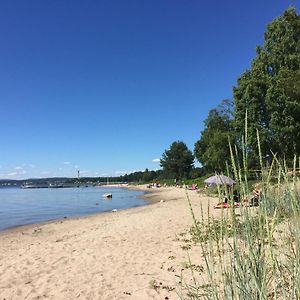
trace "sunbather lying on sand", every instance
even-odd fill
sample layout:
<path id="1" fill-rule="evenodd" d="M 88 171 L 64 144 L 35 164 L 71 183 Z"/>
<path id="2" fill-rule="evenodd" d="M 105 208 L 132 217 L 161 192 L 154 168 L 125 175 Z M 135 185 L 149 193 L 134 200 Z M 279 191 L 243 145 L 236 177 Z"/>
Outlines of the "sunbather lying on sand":
<path id="1" fill-rule="evenodd" d="M 235 207 L 239 207 L 240 205 L 240 203 L 239 202 L 235 202 L 231 204 L 232 203 L 223 202 L 221 202 L 217 204 L 213 207 L 216 209 L 223 208 L 228 208 L 233 206 Z"/>

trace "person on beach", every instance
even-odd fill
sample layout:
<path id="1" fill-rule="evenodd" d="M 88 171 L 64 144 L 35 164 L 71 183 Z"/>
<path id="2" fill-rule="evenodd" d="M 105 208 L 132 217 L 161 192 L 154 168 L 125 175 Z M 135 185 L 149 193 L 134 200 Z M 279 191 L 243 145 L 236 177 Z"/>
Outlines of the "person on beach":
<path id="1" fill-rule="evenodd" d="M 215 209 L 222 208 L 227 208 L 232 206 L 235 207 L 239 207 L 240 205 L 240 196 L 237 190 L 232 191 L 233 187 L 231 186 L 227 186 L 226 190 L 223 193 L 223 202 L 221 202 L 215 205 L 214 207 Z"/>
<path id="2" fill-rule="evenodd" d="M 258 184 L 255 184 L 254 188 L 250 196 L 250 206 L 258 206 L 259 204 L 260 199 L 262 191 L 262 189 L 261 184 L 257 183 Z"/>

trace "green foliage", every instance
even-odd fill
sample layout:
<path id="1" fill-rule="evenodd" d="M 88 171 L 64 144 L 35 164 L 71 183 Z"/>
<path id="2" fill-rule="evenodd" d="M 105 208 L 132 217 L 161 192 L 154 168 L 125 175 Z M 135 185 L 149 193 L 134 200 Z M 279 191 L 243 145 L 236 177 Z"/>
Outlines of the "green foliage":
<path id="1" fill-rule="evenodd" d="M 221 171 L 226 169 L 226 160 L 223 158 L 230 157 L 228 142 L 228 138 L 233 135 L 232 126 L 232 109 L 231 107 L 232 103 L 228 100 L 224 100 L 221 105 L 220 105 L 215 109 L 210 110 L 207 118 L 204 122 L 205 124 L 205 128 L 201 135 L 200 139 L 195 143 L 195 148 L 194 150 L 195 156 L 198 160 L 205 168 L 208 171 Z"/>
<path id="2" fill-rule="evenodd" d="M 181 141 L 173 142 L 169 149 L 164 152 L 160 161 L 160 164 L 168 178 L 174 178 L 179 179 L 188 178 L 191 171 L 193 167 L 194 161 L 194 157 L 192 153 L 188 148 L 185 143 Z"/>
<path id="3" fill-rule="evenodd" d="M 230 137 L 231 144 L 235 144 L 238 149 L 243 143 L 241 139 L 246 129 L 245 118 L 247 118 L 247 140 L 244 151 L 246 151 L 249 166 L 253 168 L 259 166 L 259 150 L 257 146 L 257 130 L 259 134 L 261 151 L 264 160 L 272 157 L 272 153 L 276 153 L 277 157 L 284 158 L 289 162 L 293 160 L 293 154 L 300 154 L 300 20 L 300 16 L 293 7 L 285 11 L 283 15 L 275 19 L 268 25 L 263 45 L 257 47 L 256 56 L 252 62 L 251 67 L 238 78 L 236 86 L 233 90 L 234 102 L 234 110 L 230 107 L 230 102 L 224 102 L 215 109 L 210 111 L 205 122 L 205 127 L 199 140 L 196 142 L 194 151 L 196 159 L 209 171 L 226 171 L 226 162 L 224 158 L 229 157 L 228 137 Z"/>
<path id="4" fill-rule="evenodd" d="M 205 169 L 202 167 L 203 168 L 198 167 L 194 167 L 190 172 L 190 178 L 193 179 L 194 179 L 204 176 L 206 173 Z"/>
<path id="5" fill-rule="evenodd" d="M 207 179 L 208 175 L 205 175 L 197 178 L 193 178 L 185 180 L 184 179 L 184 184 L 189 185 L 187 186 L 191 186 L 193 184 L 197 184 L 198 188 L 200 189 L 204 188 L 205 185 L 204 180 Z"/>
<path id="6" fill-rule="evenodd" d="M 217 219 L 212 216 L 209 209 L 201 207 L 200 222 L 194 212 L 187 194 L 189 204 L 194 225 L 190 231 L 193 241 L 200 246 L 205 263 L 206 282 L 198 282 L 192 273 L 194 284 L 187 285 L 186 295 L 188 299 L 262 299 L 300 299 L 300 228 L 299 224 L 300 210 L 300 199 L 298 189 L 300 185 L 299 179 L 296 175 L 296 166 L 300 158 L 295 156 L 293 162 L 293 168 L 292 172 L 287 169 L 287 163 L 274 156 L 267 170 L 265 169 L 260 144 L 257 145 L 259 155 L 258 160 L 261 167 L 260 178 L 260 183 L 262 190 L 258 208 L 250 207 L 247 202 L 243 202 L 239 209 L 232 207 L 222 210 Z M 246 176 L 241 176 L 242 172 L 247 174 L 247 159 L 243 157 L 243 169 L 235 164 L 237 160 L 232 153 L 231 158 L 232 167 L 235 172 L 241 194 L 241 199 L 249 198 L 250 186 Z M 270 181 L 276 173 L 276 182 Z M 242 142 L 241 149 L 245 149 L 246 145 Z M 241 141 L 247 141 L 246 136 Z M 207 211 L 208 217 L 203 213 Z M 257 138 L 259 143 L 259 134 Z"/>
<path id="7" fill-rule="evenodd" d="M 243 73 L 238 80 L 238 84 L 234 89 L 235 113 L 235 117 L 234 121 L 235 129 L 239 136 L 242 136 L 245 129 L 244 124 L 246 110 L 247 112 L 248 124 L 248 153 L 250 161 L 252 160 L 254 165 L 259 165 L 257 160 L 258 154 L 256 132 L 257 128 L 259 130 L 260 142 L 263 158 L 270 156 L 272 152 L 277 154 L 282 157 L 285 153 L 287 159 L 292 160 L 294 153 L 300 153 L 300 50 L 300 17 L 294 8 L 290 8 L 285 11 L 283 15 L 277 18 L 270 23 L 265 34 L 264 46 L 257 47 L 257 55 L 253 61 L 250 69 Z"/>
<path id="8" fill-rule="evenodd" d="M 198 222 L 193 226 L 191 227 L 190 232 L 192 236 L 192 240 L 196 243 L 206 243 L 210 241 L 218 242 L 226 238 L 230 238 L 234 236 L 245 241 L 254 240 L 257 236 L 255 233 L 260 229 L 259 225 L 263 222 L 266 223 L 266 219 L 260 221 L 258 216 L 253 217 L 245 219 L 242 222 L 239 218 L 231 219 L 226 218 L 216 219 L 210 219 L 208 223 L 206 222 Z M 267 237 L 267 232 L 265 228 L 263 228 L 263 234 L 259 236 L 265 238 Z"/>
<path id="9" fill-rule="evenodd" d="M 125 174 L 125 175 L 119 177 L 121 182 L 122 181 L 125 182 L 129 182 L 134 183 L 132 182 L 139 183 L 147 183 L 159 180 L 162 174 L 162 171 L 160 170 L 155 171 L 151 170 L 151 171 L 146 168 L 145 171 L 141 172 L 143 171 L 134 172 L 129 174 Z"/>
<path id="10" fill-rule="evenodd" d="M 157 177 L 157 175 L 155 171 L 150 171 L 146 168 L 144 172 L 143 171 L 143 176 L 142 178 L 143 182 L 150 182 L 156 179 Z"/>
<path id="11" fill-rule="evenodd" d="M 300 152 L 300 16 L 294 8 L 288 8 L 281 17 L 275 19 L 268 25 L 263 45 L 258 47 L 250 68 L 241 74 L 233 91 L 235 108 L 233 121 L 231 117 L 228 128 L 224 115 L 219 116 L 217 108 L 209 112 L 200 140 L 195 144 L 195 157 L 207 168 L 227 170 L 222 161 L 231 156 L 232 166 L 241 194 L 241 199 L 249 195 L 248 167 L 258 167 L 262 190 L 259 207 L 255 208 L 243 205 L 238 209 L 230 208 L 221 211 L 220 219 L 213 220 L 208 209 L 208 220 L 202 207 L 199 223 L 188 199 L 194 224 L 190 232 L 194 241 L 200 246 L 205 264 L 206 282 L 198 281 L 193 277 L 194 284 L 186 285 L 186 299 L 300 299 L 300 199 L 298 189 L 300 182 L 296 175 L 296 163 L 300 162 L 299 156 Z M 234 142 L 230 154 L 221 147 L 225 134 L 230 135 Z M 285 167 L 292 162 L 294 166 L 292 174 Z M 242 152 L 242 161 L 238 154 Z M 272 175 L 277 171 L 277 176 Z M 264 166 L 268 166 L 267 171 Z"/>

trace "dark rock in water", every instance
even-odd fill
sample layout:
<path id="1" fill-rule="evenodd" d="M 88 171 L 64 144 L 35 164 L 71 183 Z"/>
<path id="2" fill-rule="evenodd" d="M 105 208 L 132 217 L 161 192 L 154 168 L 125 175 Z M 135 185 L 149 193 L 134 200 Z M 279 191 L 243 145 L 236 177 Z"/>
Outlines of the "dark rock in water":
<path id="1" fill-rule="evenodd" d="M 111 193 L 107 193 L 102 195 L 104 196 L 102 197 L 107 198 L 112 198 L 112 194 Z"/>

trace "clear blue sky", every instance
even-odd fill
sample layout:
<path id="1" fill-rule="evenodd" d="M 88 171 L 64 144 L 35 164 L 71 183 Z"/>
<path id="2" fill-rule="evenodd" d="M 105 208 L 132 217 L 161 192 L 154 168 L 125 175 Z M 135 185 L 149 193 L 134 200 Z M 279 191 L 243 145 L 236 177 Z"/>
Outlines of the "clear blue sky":
<path id="1" fill-rule="evenodd" d="M 199 137 L 209 110 L 217 106 L 224 98 L 232 98 L 232 89 L 239 75 L 247 69 L 255 55 L 255 46 L 263 43 L 263 35 L 269 22 L 281 14 L 290 4 L 299 5 L 298 1 L 270 0 L 243 1 L 239 0 L 215 1 L 185 0 L 115 0 L 83 1 L 72 0 L 30 1 L 0 0 L 0 124 L 1 132 L 0 161 L 0 178 L 22 179 L 31 177 L 76 176 L 79 168 L 83 176 L 113 176 L 147 168 L 154 170 L 160 168 L 157 160 L 173 141 L 182 140 L 192 150 Z"/>

